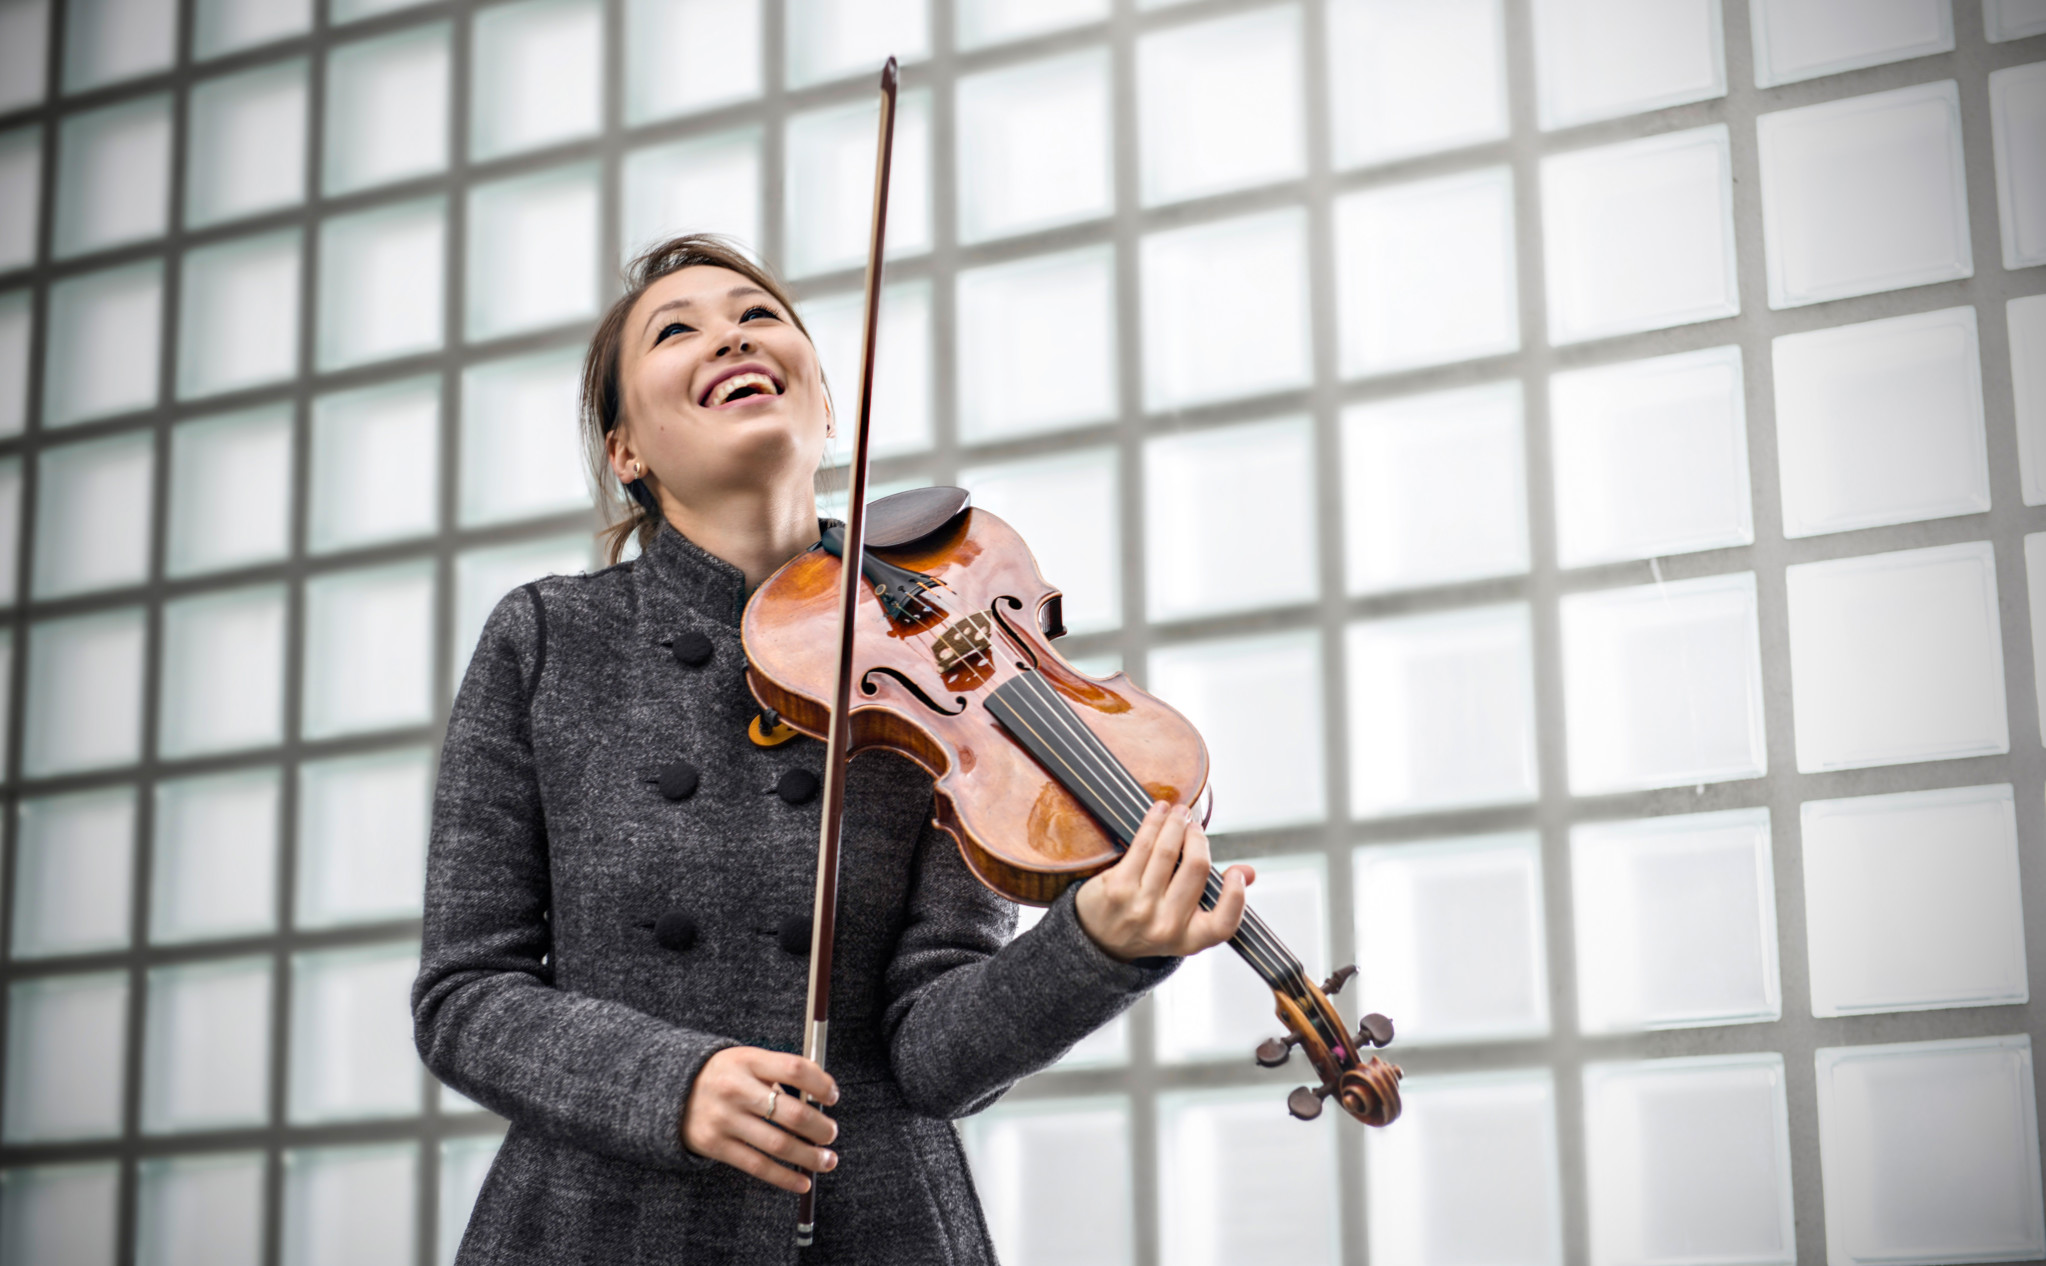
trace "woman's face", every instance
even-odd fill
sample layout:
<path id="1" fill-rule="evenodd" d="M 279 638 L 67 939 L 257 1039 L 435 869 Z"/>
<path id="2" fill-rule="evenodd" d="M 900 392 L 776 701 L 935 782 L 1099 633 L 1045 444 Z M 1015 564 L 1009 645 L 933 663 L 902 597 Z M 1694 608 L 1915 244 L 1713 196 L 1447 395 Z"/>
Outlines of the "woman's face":
<path id="1" fill-rule="evenodd" d="M 780 302 L 740 273 L 716 266 L 693 266 L 660 278 L 638 299 L 626 321 L 619 363 L 622 417 L 609 439 L 610 462 L 622 483 L 635 479 L 635 460 L 662 490 L 686 504 L 701 504 L 722 494 L 796 486 L 807 492 L 829 433 L 829 414 L 816 351 Z"/>

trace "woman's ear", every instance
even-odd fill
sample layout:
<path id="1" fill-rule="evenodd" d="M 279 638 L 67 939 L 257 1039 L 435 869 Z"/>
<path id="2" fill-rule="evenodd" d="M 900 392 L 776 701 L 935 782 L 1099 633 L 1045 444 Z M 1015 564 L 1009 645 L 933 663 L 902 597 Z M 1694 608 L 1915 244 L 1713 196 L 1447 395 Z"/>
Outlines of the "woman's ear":
<path id="1" fill-rule="evenodd" d="M 623 428 L 619 427 L 606 434 L 605 441 L 608 461 L 615 476 L 621 484 L 629 484 L 640 478 L 644 471 L 641 462 L 637 459 L 622 432 Z"/>

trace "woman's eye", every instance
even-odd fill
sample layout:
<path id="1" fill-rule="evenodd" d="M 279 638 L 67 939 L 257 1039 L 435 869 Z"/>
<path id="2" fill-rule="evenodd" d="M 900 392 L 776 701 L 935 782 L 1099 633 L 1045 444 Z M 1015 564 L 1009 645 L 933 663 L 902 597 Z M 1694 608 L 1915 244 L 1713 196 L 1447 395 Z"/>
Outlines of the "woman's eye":
<path id="1" fill-rule="evenodd" d="M 779 314 L 768 307 L 755 305 L 743 313 L 740 319 L 742 323 L 760 317 L 771 319 L 779 319 Z"/>
<path id="2" fill-rule="evenodd" d="M 680 323 L 671 323 L 662 329 L 657 335 L 655 342 L 656 346 L 672 335 L 682 333 L 689 332 L 692 328 Z"/>

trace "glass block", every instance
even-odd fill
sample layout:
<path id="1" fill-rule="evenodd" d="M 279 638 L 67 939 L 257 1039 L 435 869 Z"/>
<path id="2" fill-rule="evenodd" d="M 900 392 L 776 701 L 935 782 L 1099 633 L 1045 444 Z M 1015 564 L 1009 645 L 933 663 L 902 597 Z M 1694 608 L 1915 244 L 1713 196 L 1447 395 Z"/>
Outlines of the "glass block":
<path id="1" fill-rule="evenodd" d="M 757 126 L 742 130 L 631 151 L 624 161 L 622 252 L 629 256 L 646 247 L 686 232 L 708 232 L 726 235 L 756 252 L 763 240 L 761 132 Z"/>
<path id="2" fill-rule="evenodd" d="M 1767 87 L 1951 50 L 1955 47 L 1950 0 L 1757 0 L 1750 18 L 1754 38 L 1756 86 Z"/>
<path id="3" fill-rule="evenodd" d="M 141 609 L 129 609 L 44 621 L 32 627 L 28 639 L 29 666 L 22 773 L 31 778 L 131 764 L 139 758 L 145 623 Z"/>
<path id="4" fill-rule="evenodd" d="M 112 1266 L 116 1263 L 120 1166 L 115 1162 L 13 1169 L 0 1172 L 0 1259 L 10 1264 L 61 1263 L 65 1266 Z"/>
<path id="5" fill-rule="evenodd" d="M 1976 312 L 1971 306 L 1778 337 L 1774 342 L 1775 392 L 1785 536 L 1798 537 L 1989 510 L 1990 502 Z"/>
<path id="6" fill-rule="evenodd" d="M 296 229 L 189 251 L 182 265 L 178 354 L 178 395 L 182 400 L 248 388 L 291 378 L 298 370 L 302 234 Z"/>
<path id="7" fill-rule="evenodd" d="M 1346 581 L 1350 593 L 1373 593 L 1525 572 L 1529 562 L 1521 393 L 1517 381 L 1353 407 L 1342 414 L 1342 463 Z"/>
<path id="8" fill-rule="evenodd" d="M 294 59 L 207 82 L 193 88 L 189 102 L 189 133 L 184 217 L 187 227 L 200 227 L 299 203 L 305 197 L 308 100 L 306 60 Z M 240 5 L 268 12 L 268 0 L 236 0 Z M 288 12 L 293 6 L 285 3 L 277 8 Z"/>
<path id="9" fill-rule="evenodd" d="M 591 135 L 602 125 L 602 14 L 597 0 L 518 0 L 478 10 L 474 20 L 470 155 L 473 161 L 482 161 Z"/>
<path id="10" fill-rule="evenodd" d="M 2008 752 L 2009 746 L 1994 558 L 1989 542 L 1972 543 L 1795 565 L 1786 569 L 1791 667 L 1798 769 L 1808 772 Z"/>
<path id="11" fill-rule="evenodd" d="M 1114 249 L 1105 246 L 964 272 L 958 278 L 958 335 L 960 342 L 960 432 L 966 443 L 994 441 L 1109 420 L 1117 411 Z"/>
<path id="12" fill-rule="evenodd" d="M 404 29 L 394 34 L 342 46 L 328 54 L 322 187 L 331 196 L 441 171 L 447 166 L 449 150 L 450 32 L 446 22 Z"/>
<path id="13" fill-rule="evenodd" d="M 138 1200 L 136 1246 L 138 1266 L 259 1266 L 262 1261 L 263 1197 L 267 1161 L 261 1152 L 198 1155 L 143 1161 L 138 1167 Z"/>
<path id="14" fill-rule="evenodd" d="M 1514 604 L 1353 623 L 1346 633 L 1351 764 L 1351 812 L 1357 817 L 1373 817 L 1459 806 L 1527 801 L 1538 792 L 1531 636 L 1527 607 Z"/>
<path id="15" fill-rule="evenodd" d="M 1163 1094 L 1158 1101 L 1161 1260 L 1210 1266 L 1278 1261 L 1333 1264 L 1339 1261 L 1335 1113 L 1309 1125 L 1277 1110 L 1278 1090 L 1260 1088 Z"/>
<path id="16" fill-rule="evenodd" d="M 1749 544 L 1754 540 L 1750 499 L 1741 349 L 1729 346 L 1555 374 L 1550 381 L 1551 451 L 1555 496 L 1558 564 L 1567 568 Z"/>
<path id="17" fill-rule="evenodd" d="M 2046 61 L 1996 71 L 1989 76 L 2001 232 L 2005 268 L 2010 269 L 2046 264 L 2046 156 L 2046 81 Z"/>
<path id="18" fill-rule="evenodd" d="M 1145 525 L 1148 617 L 1160 621 L 1313 601 L 1319 588 L 1314 486 L 1315 446 L 1310 420 L 1299 418 L 1202 430 L 1149 439 L 1144 447 Z"/>
<path id="19" fill-rule="evenodd" d="M 887 286 L 882 293 L 869 450 L 875 456 L 926 449 L 933 443 L 933 383 L 931 287 L 927 281 L 912 281 Z M 826 464 L 837 465 L 850 461 L 853 423 L 859 404 L 864 295 L 856 291 L 808 301 L 802 311 L 823 371 L 838 429 L 826 452 Z"/>
<path id="20" fill-rule="evenodd" d="M 1576 826 L 1571 833 L 1580 1033 L 1600 1033 L 1779 1020 L 1781 1009 L 1769 813 L 1760 808 Z"/>
<path id="21" fill-rule="evenodd" d="M 1571 790 L 1579 796 L 1760 777 L 1767 769 L 1755 576 L 1751 572 L 1567 595 L 1560 603 Z"/>
<path id="22" fill-rule="evenodd" d="M 169 204 L 172 120 L 169 97 L 153 96 L 67 117 L 59 133 L 57 198 L 52 241 L 53 253 L 61 259 L 164 234 Z"/>
<path id="23" fill-rule="evenodd" d="M 1564 343 L 1733 316 L 1739 312 L 1732 213 L 1730 136 L 1724 124 L 1551 156 L 1541 163 L 1550 337 Z"/>
<path id="24" fill-rule="evenodd" d="M 1591 1259 L 1598 1266 L 1726 1261 L 1788 1265 L 1796 1260 L 1783 1058 L 1775 1052 L 1587 1065 L 1583 1071 Z"/>
<path id="25" fill-rule="evenodd" d="M 1327 811 L 1324 781 L 1323 655 L 1317 633 L 1291 632 L 1162 647 L 1149 653 L 1147 687 L 1191 720 L 1207 744 L 1214 809 L 1207 831 L 1211 834 L 1320 821 Z"/>
<path id="26" fill-rule="evenodd" d="M 1129 1106 L 1120 1098 L 1021 1101 L 1000 1105 L 962 1121 L 961 1135 L 997 1254 L 1009 1266 L 1117 1266 L 1134 1259 L 1133 1193 Z M 1053 1207 L 1060 1216 L 1042 1216 Z"/>
<path id="27" fill-rule="evenodd" d="M 64 28 L 63 87 L 68 94 L 168 69 L 177 57 L 178 7 L 176 0 L 67 0 Z"/>
<path id="28" fill-rule="evenodd" d="M 759 96 L 763 87 L 762 0 L 629 0 L 626 9 L 626 51 L 628 71 L 625 111 L 627 125 L 637 125 Z"/>
<path id="29" fill-rule="evenodd" d="M 2008 784 L 1808 802 L 1802 806 L 1805 895 L 1814 1016 L 1831 1016 L 1933 1008 L 2026 1003 L 2028 996 L 2017 830 L 2012 786 Z"/>
<path id="30" fill-rule="evenodd" d="M 316 360 L 321 371 L 329 371 L 440 348 L 444 338 L 443 278 L 447 228 L 445 200 L 437 197 L 328 220 L 321 225 L 319 244 L 320 279 Z"/>
<path id="31" fill-rule="evenodd" d="M 1081 633 L 1112 629 L 1121 623 L 1121 558 L 1119 469 L 1115 449 L 1095 448 L 1021 462 L 965 469 L 959 477 L 977 509 L 991 512 L 1015 528 L 1033 553 L 1040 574 L 1062 593 L 1062 616 L 1069 631 Z"/>
<path id="32" fill-rule="evenodd" d="M 282 586 L 266 586 L 184 598 L 164 605 L 162 692 L 156 753 L 162 758 L 177 759 L 274 744 L 282 740 L 286 589 Z"/>
<path id="33" fill-rule="evenodd" d="M 503 1140 L 500 1134 L 443 1139 L 439 1148 L 440 1185 L 438 1195 L 438 1266 L 454 1266 L 461 1239 L 480 1191 Z"/>
<path id="34" fill-rule="evenodd" d="M 1272 991 L 1232 949 L 1192 956 L 1156 991 L 1155 1041 L 1158 1059 L 1164 1064 L 1219 1059 L 1239 1062 L 1263 1040 L 1282 1031 L 1274 1017 Z M 1326 904 L 1326 861 L 1319 855 L 1255 858 L 1254 909 L 1281 941 L 1308 964 L 1329 962 Z M 1196 1173 L 1188 1175 L 1198 1185 L 1205 1176 Z"/>
<path id="35" fill-rule="evenodd" d="M 285 556 L 290 550 L 293 432 L 290 405 L 278 405 L 179 425 L 172 430 L 167 569 L 172 576 L 187 576 L 263 562 Z"/>
<path id="36" fill-rule="evenodd" d="M 561 536 L 467 551 L 457 558 L 455 572 L 456 594 L 455 627 L 452 648 L 453 680 L 460 680 L 491 611 L 506 593 L 532 580 L 551 575 L 579 575 L 591 570 L 595 561 L 590 533 L 583 531 Z"/>
<path id="37" fill-rule="evenodd" d="M 1372 374 L 1514 351 L 1519 347 L 1511 172 L 1502 167 L 1416 183 L 1362 191 L 1338 199 L 1334 206 L 1341 372 L 1346 376 Z M 1267 320 L 1260 344 L 1274 347 Z"/>
<path id="38" fill-rule="evenodd" d="M 787 122 L 784 233 L 789 275 L 799 276 L 863 266 L 868 252 L 871 224 L 878 104 L 864 99 L 853 104 L 794 116 Z M 930 97 L 924 89 L 899 94 L 891 173 L 886 250 L 889 259 L 927 252 L 932 243 Z"/>
<path id="39" fill-rule="evenodd" d="M 21 457 L 0 460 L 0 606 L 12 606 L 19 597 L 19 565 L 24 483 Z"/>
<path id="40" fill-rule="evenodd" d="M 921 60 L 930 53 L 929 0 L 792 0 L 785 21 L 788 43 L 787 79 L 790 87 L 801 87 L 852 74 L 879 76 L 882 65 L 891 55 L 905 65 Z"/>
<path id="41" fill-rule="evenodd" d="M 272 980 L 271 958 L 260 956 L 152 968 L 149 972 L 143 1076 L 142 1126 L 150 1133 L 260 1126 L 268 1119 Z"/>
<path id="42" fill-rule="evenodd" d="M 23 290 L 0 295 L 0 437 L 18 435 L 26 428 L 28 411 L 28 383 L 30 356 L 30 336 L 33 320 L 28 291 Z M 46 418 L 46 425 L 60 425 L 54 418 Z"/>
<path id="43" fill-rule="evenodd" d="M 1400 0 L 1333 0 L 1326 14 L 1335 165 L 1339 168 L 1357 167 L 1504 138 L 1509 130 L 1502 0 L 1438 0 L 1418 6 Z"/>
<path id="44" fill-rule="evenodd" d="M 259 934 L 276 927 L 276 884 L 281 788 L 277 769 L 257 769 L 157 783 L 156 791 L 149 936 L 155 944 Z"/>
<path id="45" fill-rule="evenodd" d="M 413 1046 L 409 994 L 419 963 L 416 945 L 399 944 L 293 954 L 289 1118 L 292 1124 L 410 1115 L 422 1110 L 423 1073 Z"/>
<path id="46" fill-rule="evenodd" d="M 128 980 L 125 970 L 100 973 L 64 975 L 17 981 L 9 987 L 4 1138 L 7 1143 L 45 1142 L 117 1136 L 121 1130 Z"/>
<path id="47" fill-rule="evenodd" d="M 541 515 L 588 509 L 590 498 L 579 437 L 573 425 L 581 361 L 580 346 L 472 366 L 462 373 L 460 522 L 465 526 L 478 526 Z"/>
<path id="48" fill-rule="evenodd" d="M 305 764 L 301 770 L 294 926 L 312 928 L 418 916 L 421 906 L 433 773 L 431 754 L 414 748 Z"/>
<path id="49" fill-rule="evenodd" d="M 273 42 L 306 32 L 312 27 L 313 0 L 199 0 L 195 12 L 193 50 L 195 58 L 204 59 Z"/>
<path id="50" fill-rule="evenodd" d="M 476 187 L 469 193 L 465 336 L 473 341 L 521 333 L 595 315 L 599 304 L 598 240 L 600 229 L 599 173 L 595 164 L 580 164 Z"/>
<path id="51" fill-rule="evenodd" d="M 1358 963 L 1363 977 L 1351 987 L 1374 1008 L 1396 1018 L 1400 1043 L 1411 1045 L 1534 1038 L 1549 1032 L 1548 992 L 1539 840 L 1532 832 L 1413 844 L 1359 848 L 1353 858 Z"/>
<path id="52" fill-rule="evenodd" d="M 154 406 L 159 398 L 159 342 L 161 335 L 163 267 L 159 261 L 148 261 L 58 282 L 50 288 L 42 406 L 42 425 L 56 427 Z"/>
<path id="53" fill-rule="evenodd" d="M 1757 121 L 1770 306 L 1781 308 L 1971 276 L 1973 268 L 1962 161 L 1961 126 L 1956 82 L 1950 80 L 1761 115 Z"/>
<path id="54" fill-rule="evenodd" d="M 284 1152 L 284 1222 L 281 1253 L 284 1266 L 353 1266 L 357 1263 L 416 1261 L 417 1177 L 417 1143 L 294 1149 Z M 365 1210 L 377 1210 L 377 1217 L 364 1217 Z"/>
<path id="55" fill-rule="evenodd" d="M 1525 1263 L 1529 1266 L 1563 1266 L 1554 1083 L 1548 1070 L 1516 1070 L 1498 1073 L 1409 1076 L 1401 1084 L 1403 1110 L 1399 1131 L 1370 1131 L 1365 1134 L 1367 1217 L 1371 1261 L 1416 1266 L 1468 1266 L 1472 1263 Z"/>
<path id="56" fill-rule="evenodd" d="M 2046 0 L 1984 0 L 1985 35 L 1992 42 L 2003 42 L 2046 33 Z"/>
<path id="57" fill-rule="evenodd" d="M 969 49 L 995 44 L 1104 19 L 1110 14 L 1110 0 L 956 0 L 955 35 L 960 47 Z"/>
<path id="58" fill-rule="evenodd" d="M 1136 54 L 1140 148 L 1139 179 L 1143 203 L 1155 205 L 1299 177 L 1306 168 L 1300 10 L 1287 4 L 1212 21 L 1166 28 L 1140 38 Z"/>
<path id="59" fill-rule="evenodd" d="M 416 7 L 430 0 L 329 0 L 330 22 L 339 24 L 357 21 L 384 13 Z"/>
<path id="60" fill-rule="evenodd" d="M 18 808 L 11 955 L 18 960 L 123 948 L 130 943 L 137 796 L 131 786 L 24 800 Z"/>
<path id="61" fill-rule="evenodd" d="M 1110 71 L 1107 50 L 1095 49 L 967 77 L 957 85 L 960 238 L 973 242 L 1107 215 L 1113 208 Z"/>
<path id="62" fill-rule="evenodd" d="M 428 723 L 432 718 L 432 705 L 435 566 L 429 559 L 321 576 L 306 583 L 302 734 L 310 739 Z"/>
<path id="63" fill-rule="evenodd" d="M 2006 308 L 2015 415 L 2024 502 L 2028 505 L 2046 504 L 2046 294 L 2009 300 Z"/>
<path id="64" fill-rule="evenodd" d="M 1541 128 L 1548 130 L 1724 96 L 1727 88 L 1720 0 L 1668 0 L 1650 5 L 1621 0 L 1540 0 L 1534 6 L 1534 30 L 1539 76 L 1538 106 Z"/>
<path id="65" fill-rule="evenodd" d="M 0 272 L 33 263 L 37 254 L 41 212 L 42 128 L 22 127 L 0 135 Z M 5 11 L 0 9 L 0 33 L 4 33 Z"/>
<path id="66" fill-rule="evenodd" d="M 46 94 L 47 51 L 50 22 L 51 0 L 0 0 L 0 110 L 11 110 L 40 102 Z"/>
<path id="67" fill-rule="evenodd" d="M 1142 241 L 1141 256 L 1146 408 L 1165 412 L 1197 403 L 1303 387 L 1311 379 L 1305 216 L 1299 209 L 1287 209 L 1147 235 Z"/>

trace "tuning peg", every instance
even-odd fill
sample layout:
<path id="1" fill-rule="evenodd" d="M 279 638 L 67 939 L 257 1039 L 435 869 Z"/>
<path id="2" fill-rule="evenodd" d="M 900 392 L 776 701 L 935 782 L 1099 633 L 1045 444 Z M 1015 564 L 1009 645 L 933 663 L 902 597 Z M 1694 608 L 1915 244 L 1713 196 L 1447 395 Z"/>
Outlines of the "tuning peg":
<path id="1" fill-rule="evenodd" d="M 1321 989 L 1324 994 L 1331 997 L 1336 996 L 1348 981 L 1357 974 L 1357 968 L 1353 965 L 1347 965 L 1339 968 L 1322 982 Z"/>
<path id="2" fill-rule="evenodd" d="M 1395 1034 L 1393 1022 L 1387 1017 L 1379 1013 L 1370 1013 L 1361 1018 L 1357 1039 L 1358 1044 L 1382 1047 L 1389 1045 Z"/>
<path id="3" fill-rule="evenodd" d="M 1254 1053 L 1254 1058 L 1258 1065 L 1269 1068 L 1281 1066 L 1289 1060 L 1292 1047 L 1298 1042 L 1297 1036 L 1290 1035 L 1283 1038 L 1270 1038 L 1259 1044 Z"/>
<path id="4" fill-rule="evenodd" d="M 1327 1088 L 1311 1089 L 1305 1085 L 1292 1090 L 1287 1099 L 1287 1107 L 1290 1114 L 1303 1121 L 1315 1120 L 1322 1112 L 1322 1099 L 1329 1093 Z"/>

